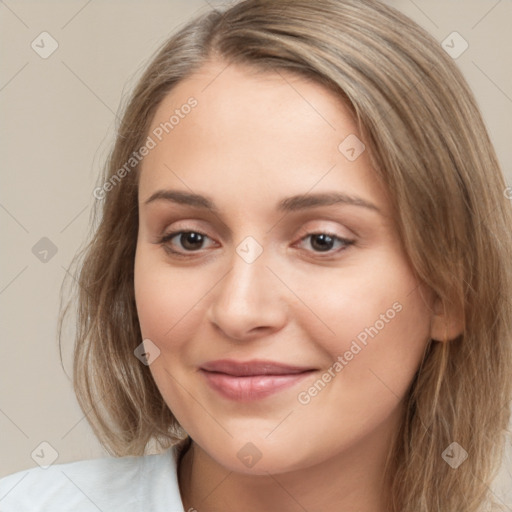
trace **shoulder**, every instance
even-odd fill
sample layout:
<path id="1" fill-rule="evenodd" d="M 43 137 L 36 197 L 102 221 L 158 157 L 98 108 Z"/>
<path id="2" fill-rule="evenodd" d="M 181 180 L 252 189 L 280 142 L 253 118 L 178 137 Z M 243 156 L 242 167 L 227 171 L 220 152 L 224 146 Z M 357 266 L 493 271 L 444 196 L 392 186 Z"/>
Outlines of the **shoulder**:
<path id="1" fill-rule="evenodd" d="M 82 512 L 97 511 L 108 512 L 120 511 L 127 512 L 145 510 L 157 511 L 182 512 L 183 508 L 179 491 L 177 475 L 177 458 L 182 447 L 181 443 L 160 454 L 140 456 L 110 457 L 53 465 L 45 469 L 38 467 L 18 472 L 0 479 L 0 511 L 5 512 L 61 512 L 65 511 Z"/>

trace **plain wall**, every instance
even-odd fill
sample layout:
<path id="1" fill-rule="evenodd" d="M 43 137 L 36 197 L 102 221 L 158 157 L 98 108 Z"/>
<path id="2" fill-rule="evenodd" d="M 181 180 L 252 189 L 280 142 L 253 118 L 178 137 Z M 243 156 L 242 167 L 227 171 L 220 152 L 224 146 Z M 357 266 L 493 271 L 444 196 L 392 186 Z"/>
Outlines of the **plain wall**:
<path id="1" fill-rule="evenodd" d="M 2 352 L 0 372 L 2 384 L 0 394 L 0 476 L 37 465 L 30 454 L 45 440 L 57 451 L 59 463 L 101 456 L 106 453 L 98 444 L 75 400 L 70 381 L 60 364 L 56 332 L 60 286 L 72 257 L 87 235 L 96 177 L 107 155 L 114 132 L 115 115 L 122 97 L 131 89 L 144 64 L 162 41 L 194 14 L 222 3 L 204 0 L 128 1 L 0 1 L 1 62 L 0 81 L 0 107 L 3 121 L 0 126 L 1 173 L 0 211 L 2 250 L 0 285 Z M 387 0 L 388 4 L 395 6 L 428 30 L 440 43 L 454 31 L 459 32 L 470 46 L 456 61 L 475 93 L 508 181 L 512 185 L 511 119 L 512 111 L 512 3 L 508 1 L 462 0 Z M 45 60 L 30 45 L 45 30 L 58 42 L 58 49 Z M 70 375 L 72 339 L 70 335 L 64 344 L 65 367 Z M 512 489 L 511 467 L 509 463 L 501 478 Z M 47 262 L 41 262 L 32 250 L 50 250 Z M 51 46 L 46 38 L 45 49 Z"/>

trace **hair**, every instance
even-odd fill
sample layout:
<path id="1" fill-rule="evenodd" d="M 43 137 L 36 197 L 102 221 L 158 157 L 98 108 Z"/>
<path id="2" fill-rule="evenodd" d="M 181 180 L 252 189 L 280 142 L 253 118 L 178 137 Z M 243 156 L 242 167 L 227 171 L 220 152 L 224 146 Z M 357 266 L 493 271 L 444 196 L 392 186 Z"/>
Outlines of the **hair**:
<path id="1" fill-rule="evenodd" d="M 382 180 L 393 205 L 396 224 L 404 250 L 418 279 L 433 291 L 446 311 L 457 311 L 463 322 L 463 333 L 454 339 L 430 340 L 404 402 L 402 423 L 390 448 L 387 467 L 392 476 L 392 511 L 478 511 L 485 502 L 494 504 L 488 489 L 496 473 L 503 453 L 512 397 L 512 271 L 511 206 L 504 193 L 506 184 L 474 96 L 454 62 L 425 30 L 400 12 L 375 0 L 244 0 L 223 11 L 204 12 L 185 25 L 160 48 L 141 77 L 124 110 L 100 183 L 109 181 L 145 142 L 155 110 L 173 87 L 213 60 L 271 73 L 285 71 L 316 81 L 343 100 L 355 118 L 377 179 Z M 161 449 L 187 437 L 159 392 L 148 368 L 133 355 L 142 338 L 134 298 L 134 262 L 138 228 L 138 165 L 97 201 L 91 238 L 74 259 L 77 301 L 73 380 L 78 402 L 102 445 L 113 455 L 142 455 L 153 442 Z M 470 454 L 456 471 L 442 459 L 442 452 L 455 440 Z M 62 324 L 71 304 L 70 299 L 59 320 L 59 343 L 62 338 Z"/>

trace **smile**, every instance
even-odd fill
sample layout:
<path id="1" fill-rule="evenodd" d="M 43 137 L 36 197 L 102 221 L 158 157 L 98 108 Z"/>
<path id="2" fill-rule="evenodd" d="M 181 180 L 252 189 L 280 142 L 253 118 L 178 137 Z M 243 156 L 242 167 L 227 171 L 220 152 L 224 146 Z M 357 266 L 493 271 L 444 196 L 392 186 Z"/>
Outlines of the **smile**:
<path id="1" fill-rule="evenodd" d="M 225 398 L 232 400 L 247 402 L 264 398 L 290 387 L 298 383 L 317 369 L 308 366 L 298 365 L 291 365 L 283 362 L 258 359 L 254 359 L 246 361 L 239 361 L 227 359 L 206 362 L 200 367 L 199 371 L 205 378 L 209 386 Z"/>

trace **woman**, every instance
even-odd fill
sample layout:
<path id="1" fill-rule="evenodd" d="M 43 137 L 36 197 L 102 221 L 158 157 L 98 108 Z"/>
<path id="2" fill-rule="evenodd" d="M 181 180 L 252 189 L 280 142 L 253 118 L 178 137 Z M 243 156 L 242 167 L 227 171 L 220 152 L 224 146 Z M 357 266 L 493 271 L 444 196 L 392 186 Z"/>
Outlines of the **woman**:
<path id="1" fill-rule="evenodd" d="M 11 475 L 0 482 L 5 510 L 125 509 L 223 511 L 244 510 L 478 511 L 494 505 L 495 498 L 488 489 L 502 453 L 511 400 L 511 215 L 504 179 L 472 93 L 450 57 L 427 33 L 399 12 L 376 1 L 345 0 L 293 1 L 246 0 L 221 13 L 215 11 L 193 20 L 161 48 L 142 77 L 126 109 L 104 177 L 93 195 L 99 200 L 101 221 L 79 265 L 79 314 L 74 366 L 76 396 L 102 444 L 117 457 L 66 464 Z M 166 450 L 158 455 L 144 455 L 154 441 Z"/>

